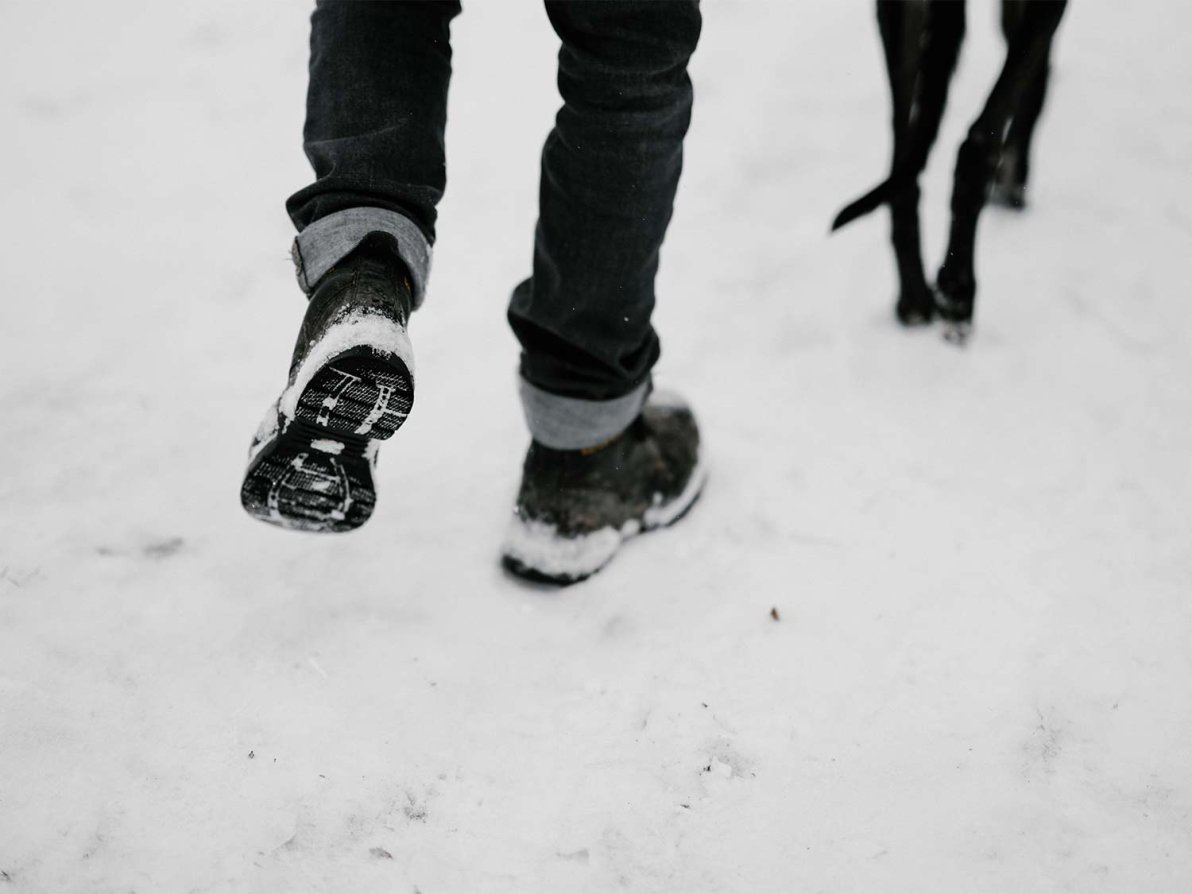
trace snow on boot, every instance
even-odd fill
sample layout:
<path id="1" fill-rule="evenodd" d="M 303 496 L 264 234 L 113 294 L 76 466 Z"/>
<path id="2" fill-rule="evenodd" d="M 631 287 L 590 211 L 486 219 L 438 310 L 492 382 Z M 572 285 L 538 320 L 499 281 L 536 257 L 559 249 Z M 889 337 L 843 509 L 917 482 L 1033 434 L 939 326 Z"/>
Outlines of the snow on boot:
<path id="1" fill-rule="evenodd" d="M 682 517 L 699 496 L 706 476 L 700 462 L 699 430 L 690 409 L 677 397 L 652 394 L 637 419 L 611 443 L 587 450 L 554 450 L 533 441 L 525 459 L 523 475 L 512 522 L 503 547 L 502 565 L 512 573 L 531 580 L 557 584 L 575 583 L 600 570 L 614 555 L 626 539 L 641 532 L 666 526 Z"/>
<path id="2" fill-rule="evenodd" d="M 250 448 L 248 465 L 241 491 L 242 506 L 255 518 L 287 528 L 323 532 L 341 532 L 358 528 L 371 516 L 375 502 L 373 474 L 379 443 L 392 435 L 405 420 L 413 401 L 413 354 L 406 327 L 412 305 L 411 288 L 391 237 L 374 233 L 322 277 L 312 292 L 293 355 L 288 386 L 268 411 Z"/>

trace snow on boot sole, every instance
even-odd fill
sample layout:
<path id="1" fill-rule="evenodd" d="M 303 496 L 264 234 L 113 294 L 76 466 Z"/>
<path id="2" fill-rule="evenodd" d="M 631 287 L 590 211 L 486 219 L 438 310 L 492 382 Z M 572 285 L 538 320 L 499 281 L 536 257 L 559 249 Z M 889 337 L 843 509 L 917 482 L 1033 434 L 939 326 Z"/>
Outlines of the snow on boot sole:
<path id="1" fill-rule="evenodd" d="M 278 410 L 276 431 L 264 440 L 250 462 L 241 491 L 241 503 L 249 514 L 263 521 L 290 529 L 323 532 L 346 532 L 362 526 L 371 516 L 376 500 L 372 469 L 379 441 L 389 437 L 404 423 L 413 401 L 413 381 L 407 364 L 395 354 L 382 354 L 363 346 L 341 353 L 321 365 L 298 395 L 291 420 Z"/>
<path id="2" fill-rule="evenodd" d="M 682 492 L 668 504 L 649 507 L 641 518 L 626 520 L 619 529 L 611 526 L 583 535 L 569 537 L 561 536 L 555 526 L 515 517 L 511 523 L 503 546 L 501 564 L 507 571 L 523 579 L 542 584 L 567 585 L 582 581 L 605 568 L 626 541 L 640 534 L 670 526 L 682 519 L 697 502 L 706 483 L 707 473 L 702 464 L 697 464 Z"/>

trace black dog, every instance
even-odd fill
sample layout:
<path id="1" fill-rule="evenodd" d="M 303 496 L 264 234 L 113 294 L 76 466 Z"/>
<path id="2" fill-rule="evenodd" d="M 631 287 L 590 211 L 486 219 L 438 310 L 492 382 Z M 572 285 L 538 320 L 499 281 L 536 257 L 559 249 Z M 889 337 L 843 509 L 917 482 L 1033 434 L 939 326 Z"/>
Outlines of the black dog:
<path id="1" fill-rule="evenodd" d="M 1052 40 L 1068 0 L 1002 0 L 1002 26 L 1007 45 L 1006 61 L 980 115 L 972 125 L 958 153 L 951 204 L 952 218 L 948 249 L 933 292 L 925 277 L 921 255 L 918 212 L 919 178 L 937 135 L 965 29 L 964 0 L 877 0 L 877 14 L 893 99 L 894 156 L 888 180 L 842 210 L 833 223 L 833 231 L 887 203 L 891 208 L 893 245 L 899 270 L 900 292 L 896 309 L 899 320 L 907 325 L 926 324 L 937 314 L 947 323 L 946 338 L 962 344 L 971 330 L 976 286 L 972 262 L 977 220 L 987 196 L 1012 208 L 1024 207 L 1032 136 L 1046 93 Z"/>

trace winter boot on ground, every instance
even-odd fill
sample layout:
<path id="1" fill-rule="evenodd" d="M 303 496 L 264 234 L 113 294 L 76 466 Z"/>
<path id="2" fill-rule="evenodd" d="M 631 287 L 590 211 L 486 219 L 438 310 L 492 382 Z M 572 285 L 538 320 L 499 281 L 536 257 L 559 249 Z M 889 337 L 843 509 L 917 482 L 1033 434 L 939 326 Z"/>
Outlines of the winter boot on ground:
<path id="1" fill-rule="evenodd" d="M 539 582 L 565 584 L 577 582 L 600 570 L 614 555 L 625 540 L 641 532 L 667 526 L 683 516 L 699 496 L 705 477 L 700 461 L 700 435 L 692 412 L 678 397 L 652 393 L 638 418 L 611 443 L 584 450 L 554 450 L 533 441 L 527 454 L 513 519 L 503 548 L 502 565 L 515 575 Z"/>
<path id="2" fill-rule="evenodd" d="M 343 532 L 359 527 L 370 518 L 376 501 L 373 476 L 379 443 L 390 437 L 405 420 L 413 401 L 413 355 L 406 328 L 412 304 L 410 283 L 391 236 L 373 233 L 321 278 L 312 292 L 293 355 L 288 385 L 267 413 L 252 444 L 241 494 L 242 506 L 255 518 L 286 528 L 322 532 Z"/>

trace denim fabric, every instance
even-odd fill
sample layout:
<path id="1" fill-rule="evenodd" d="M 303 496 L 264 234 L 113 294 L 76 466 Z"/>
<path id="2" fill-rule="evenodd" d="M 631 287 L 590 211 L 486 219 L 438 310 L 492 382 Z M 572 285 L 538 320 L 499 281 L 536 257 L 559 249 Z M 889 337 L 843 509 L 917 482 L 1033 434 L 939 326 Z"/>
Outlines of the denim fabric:
<path id="1" fill-rule="evenodd" d="M 520 382 L 520 396 L 527 425 L 535 441 L 545 446 L 560 450 L 574 450 L 597 446 L 610 440 L 624 430 L 639 414 L 650 391 L 650 383 L 644 383 L 622 397 L 599 401 L 571 398 L 544 391 L 522 378 Z"/>
<path id="2" fill-rule="evenodd" d="M 407 217 L 388 210 L 367 207 L 345 209 L 320 218 L 305 228 L 294 241 L 292 252 L 299 284 L 309 294 L 323 275 L 360 244 L 367 235 L 378 232 L 390 234 L 395 240 L 400 254 L 410 274 L 414 309 L 418 308 L 424 299 L 431 258 L 430 245 L 422 231 Z"/>
<path id="3" fill-rule="evenodd" d="M 564 103 L 544 146 L 532 276 L 515 289 L 508 318 L 522 346 L 521 373 L 529 382 L 548 391 L 578 398 L 607 399 L 627 394 L 646 381 L 661 349 L 650 319 L 655 301 L 654 280 L 682 164 L 682 145 L 690 119 L 692 91 L 686 65 L 699 37 L 700 17 L 696 2 L 548 2 L 546 11 L 563 42 L 559 54 L 558 87 Z"/>
<path id="4" fill-rule="evenodd" d="M 376 207 L 398 212 L 414 221 L 433 245 L 436 208 L 445 187 L 444 131 L 451 58 L 448 23 L 460 10 L 458 2 L 367 2 L 319 0 L 312 18 L 304 148 L 317 180 L 288 199 L 287 210 L 299 230 L 335 212 L 358 207 Z"/>
<path id="5" fill-rule="evenodd" d="M 561 42 L 557 83 L 564 103 L 544 147 L 531 277 L 515 288 L 507 316 L 522 346 L 520 373 L 537 397 L 529 420 L 550 418 L 551 395 L 571 400 L 557 405 L 558 421 L 573 420 L 581 403 L 614 401 L 636 414 L 641 402 L 633 399 L 645 386 L 661 349 L 650 319 L 655 300 L 654 279 L 682 164 L 682 144 L 691 117 L 692 91 L 686 65 L 699 37 L 701 21 L 697 0 L 565 0 L 544 4 Z M 448 25 L 460 8 L 457 2 L 320 2 L 312 18 L 310 77 L 304 146 L 317 180 L 291 197 L 286 207 L 300 231 L 337 212 L 364 207 L 384 209 L 409 217 L 433 245 L 436 208 L 445 187 L 444 131 L 451 56 Z"/>

